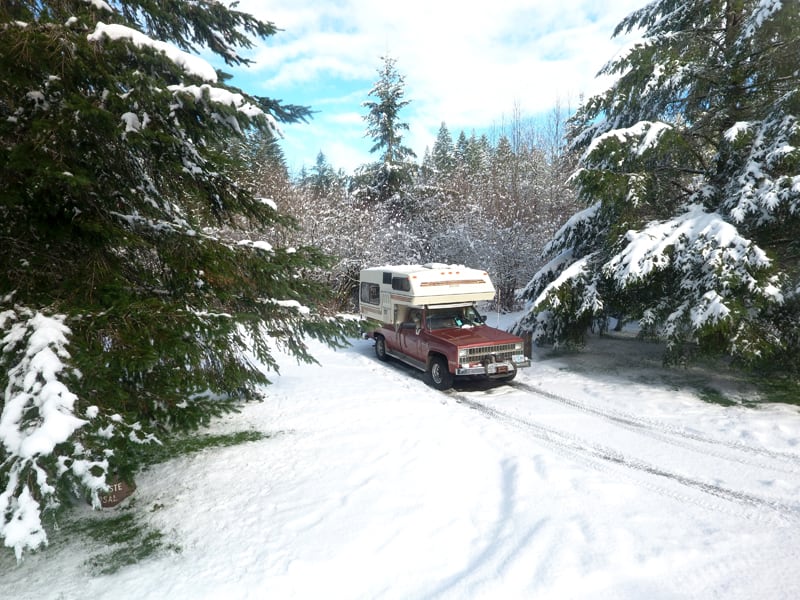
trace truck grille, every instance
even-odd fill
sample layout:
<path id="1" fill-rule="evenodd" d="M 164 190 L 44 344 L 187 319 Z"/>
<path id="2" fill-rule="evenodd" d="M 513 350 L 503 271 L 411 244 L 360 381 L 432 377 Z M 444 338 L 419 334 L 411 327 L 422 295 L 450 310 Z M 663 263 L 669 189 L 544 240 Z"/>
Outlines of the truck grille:
<path id="1" fill-rule="evenodd" d="M 515 353 L 516 345 L 513 343 L 488 346 L 482 346 L 467 349 L 467 356 L 460 359 L 460 364 L 467 364 L 481 362 L 486 358 L 492 355 L 496 357 L 497 361 L 510 361 Z"/>

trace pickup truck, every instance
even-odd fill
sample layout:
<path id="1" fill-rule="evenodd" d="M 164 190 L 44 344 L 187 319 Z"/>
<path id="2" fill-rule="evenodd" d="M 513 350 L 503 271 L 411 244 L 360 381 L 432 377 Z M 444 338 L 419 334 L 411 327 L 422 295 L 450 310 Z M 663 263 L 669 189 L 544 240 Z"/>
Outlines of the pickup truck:
<path id="1" fill-rule="evenodd" d="M 525 356 L 523 339 L 489 326 L 475 308 L 477 300 L 493 298 L 494 289 L 486 273 L 459 266 L 434 264 L 418 266 L 383 267 L 361 271 L 361 314 L 378 321 L 377 326 L 365 335 L 374 340 L 376 356 L 382 361 L 392 357 L 424 372 L 426 382 L 436 389 L 445 390 L 452 386 L 456 376 L 478 376 L 510 382 L 515 377 L 519 368 L 530 366 L 530 359 Z"/>

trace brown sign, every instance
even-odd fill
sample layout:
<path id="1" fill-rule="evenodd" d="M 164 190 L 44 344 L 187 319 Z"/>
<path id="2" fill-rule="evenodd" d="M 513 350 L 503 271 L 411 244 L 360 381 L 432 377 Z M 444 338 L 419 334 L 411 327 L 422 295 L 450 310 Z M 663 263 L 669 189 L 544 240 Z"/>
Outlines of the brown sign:
<path id="1" fill-rule="evenodd" d="M 100 503 L 102 508 L 110 508 L 117 505 L 132 494 L 136 489 L 135 485 L 131 485 L 123 481 L 119 480 L 119 478 L 114 478 L 107 492 L 100 494 Z"/>

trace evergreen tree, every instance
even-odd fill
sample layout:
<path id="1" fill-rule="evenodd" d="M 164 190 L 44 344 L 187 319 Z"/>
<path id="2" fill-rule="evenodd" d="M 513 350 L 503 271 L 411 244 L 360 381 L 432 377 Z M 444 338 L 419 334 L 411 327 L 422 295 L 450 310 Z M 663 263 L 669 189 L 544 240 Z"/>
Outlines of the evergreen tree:
<path id="1" fill-rule="evenodd" d="M 518 195 L 518 157 L 512 148 L 509 138 L 505 135 L 501 135 L 495 148 L 490 161 L 491 167 L 492 196 L 493 198 L 494 212 L 501 212 L 506 205 Z"/>
<path id="2" fill-rule="evenodd" d="M 332 166 L 328 163 L 327 159 L 321 150 L 317 156 L 315 164 L 311 170 L 311 174 L 303 183 L 310 186 L 314 194 L 318 197 L 322 197 L 330 193 L 332 189 L 337 183 L 337 176 Z"/>
<path id="3" fill-rule="evenodd" d="M 363 102 L 363 106 L 369 109 L 365 118 L 367 125 L 366 135 L 374 141 L 370 153 L 380 152 L 380 160 L 360 170 L 356 175 L 360 195 L 381 201 L 391 198 L 400 191 L 403 185 L 410 183 L 415 167 L 413 160 L 416 155 L 411 149 L 403 144 L 403 132 L 409 129 L 408 124 L 400 119 L 400 111 L 411 102 L 403 99 L 405 95 L 405 79 L 397 70 L 395 58 L 382 57 L 383 65 L 378 71 L 379 77 L 368 95 L 376 98 L 376 100 Z"/>
<path id="4" fill-rule="evenodd" d="M 232 178 L 236 183 L 245 188 L 258 197 L 267 198 L 281 197 L 287 193 L 290 182 L 283 152 L 274 133 L 270 131 L 255 129 L 247 132 L 239 138 L 225 141 L 229 144 L 232 163 Z"/>
<path id="5" fill-rule="evenodd" d="M 236 153 L 225 151 L 231 138 L 253 130 L 272 135 L 276 121 L 306 120 L 308 109 L 248 95 L 225 84 L 224 76 L 192 52 L 201 49 L 215 53 L 232 66 L 248 63 L 236 51 L 276 32 L 275 27 L 213 0 L 85 2 L 13 0 L 0 4 L 0 376 L 4 392 L 0 420 L 0 538 L 18 554 L 47 542 L 41 516 L 69 496 L 86 495 L 94 504 L 113 476 L 129 480 L 139 463 L 141 443 L 191 429 L 253 397 L 266 378 L 254 360 L 276 369 L 271 347 L 285 348 L 303 360 L 311 360 L 304 339 L 309 335 L 335 344 L 342 342 L 342 326 L 303 306 L 326 296 L 327 289 L 302 277 L 303 270 L 327 264 L 315 248 L 282 248 L 269 243 L 269 235 L 293 222 L 235 179 Z M 263 237 L 234 242 L 219 232 L 245 225 Z"/>
<path id="6" fill-rule="evenodd" d="M 456 165 L 459 166 L 463 165 L 466 161 L 468 144 L 469 142 L 467 137 L 463 129 L 459 134 L 457 139 L 455 145 L 454 151 L 456 160 Z"/>
<path id="7" fill-rule="evenodd" d="M 605 67 L 602 73 L 620 76 L 609 90 L 585 102 L 572 124 L 574 147 L 584 152 L 575 180 L 586 209 L 569 220 L 547 247 L 550 262 L 535 275 L 523 294 L 536 305 L 518 327 L 536 330 L 539 336 L 579 342 L 590 319 L 607 313 L 633 315 L 647 330 L 666 337 L 674 357 L 690 342 L 706 352 L 724 351 L 747 362 L 799 367 L 800 280 L 798 232 L 800 228 L 800 76 L 797 59 L 800 31 L 800 13 L 795 2 L 748 0 L 709 2 L 701 0 L 656 0 L 622 20 L 614 35 L 640 28 L 644 40 Z"/>
<path id="8" fill-rule="evenodd" d="M 480 174 L 490 168 L 491 158 L 493 154 L 493 150 L 487 135 L 483 134 L 478 138 L 474 134 L 470 137 L 466 160 L 470 170 L 475 173 Z"/>
<path id="9" fill-rule="evenodd" d="M 416 181 L 417 186 L 426 186 L 432 183 L 435 176 L 436 170 L 433 162 L 433 158 L 429 147 L 426 146 L 421 163 L 417 172 Z"/>
<path id="10" fill-rule="evenodd" d="M 442 122 L 432 149 L 431 159 L 437 176 L 441 179 L 449 177 L 455 168 L 456 164 L 456 158 L 455 147 L 451 136 L 444 122 Z"/>
<path id="11" fill-rule="evenodd" d="M 483 187 L 488 176 L 487 173 L 489 169 L 492 152 L 491 146 L 486 135 L 477 138 L 474 131 L 468 139 L 463 131 L 459 135 L 455 150 L 456 162 L 452 186 L 456 194 L 463 196 L 473 196 L 473 190 Z"/>

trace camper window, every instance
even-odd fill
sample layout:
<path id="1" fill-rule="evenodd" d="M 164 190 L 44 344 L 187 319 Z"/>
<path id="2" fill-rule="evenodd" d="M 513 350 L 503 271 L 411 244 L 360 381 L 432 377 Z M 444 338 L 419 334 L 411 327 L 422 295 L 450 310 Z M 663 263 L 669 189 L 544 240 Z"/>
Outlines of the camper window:
<path id="1" fill-rule="evenodd" d="M 360 292 L 360 298 L 362 302 L 376 305 L 380 303 L 380 292 L 379 285 L 374 283 L 362 282 Z"/>
<path id="2" fill-rule="evenodd" d="M 392 277 L 392 289 L 402 291 L 410 291 L 410 280 L 406 277 Z"/>

